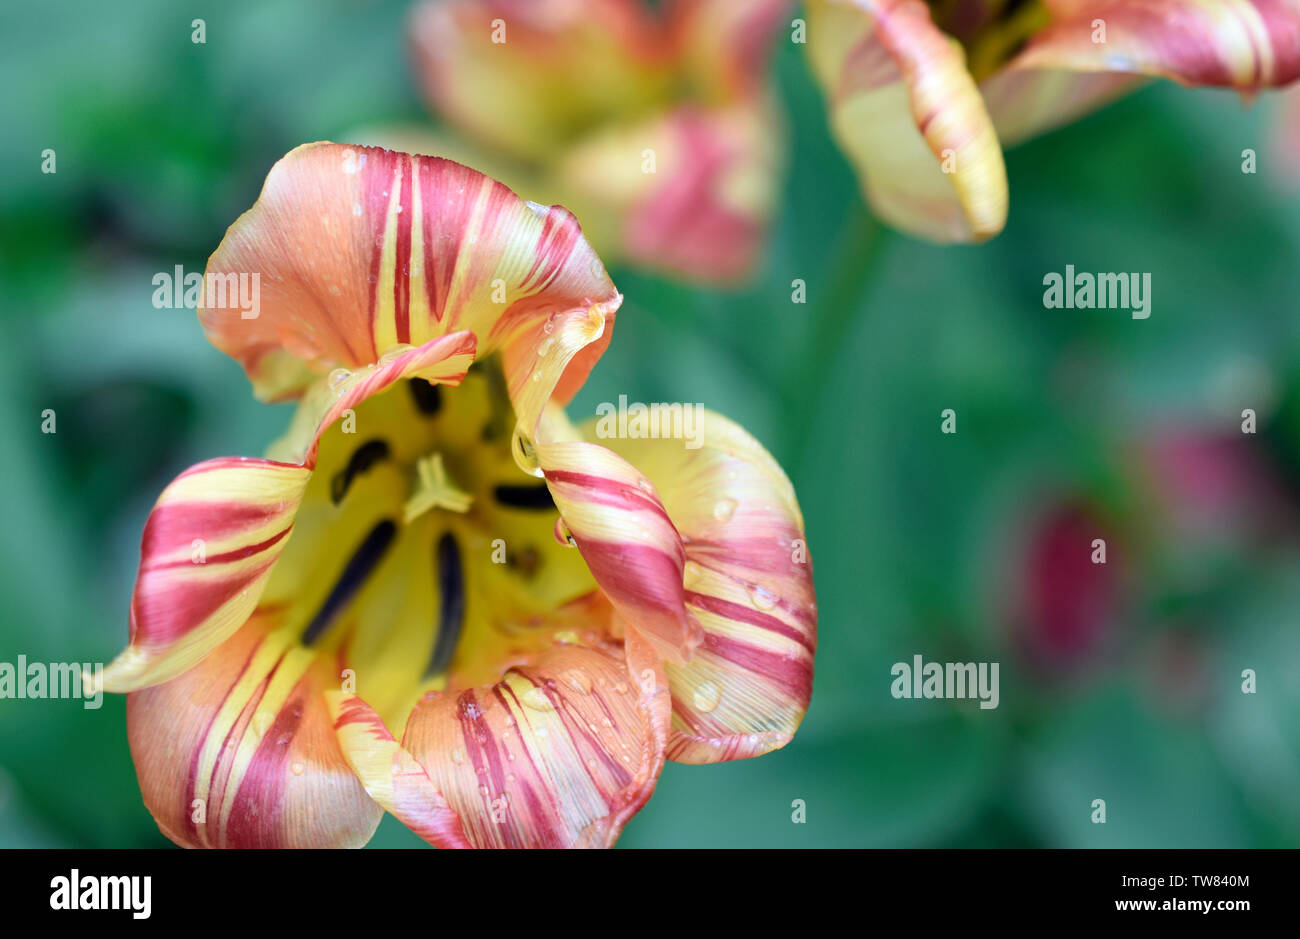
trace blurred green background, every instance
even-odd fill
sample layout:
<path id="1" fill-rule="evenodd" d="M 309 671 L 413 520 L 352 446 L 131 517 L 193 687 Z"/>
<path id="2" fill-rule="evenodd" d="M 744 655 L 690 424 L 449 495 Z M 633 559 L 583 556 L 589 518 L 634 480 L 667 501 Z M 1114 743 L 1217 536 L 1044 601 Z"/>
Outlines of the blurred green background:
<path id="1" fill-rule="evenodd" d="M 771 449 L 792 476 L 805 511 L 819 594 L 820 640 L 813 704 L 793 744 L 758 760 L 707 767 L 667 765 L 653 800 L 627 827 L 621 846 L 1300 846 L 1300 370 L 1300 193 L 1288 189 L 1271 150 L 1276 102 L 1160 85 L 1008 154 L 1013 206 L 1007 231 L 985 247 L 933 247 L 878 228 L 827 130 L 823 101 L 798 48 L 782 42 L 775 69 L 793 143 L 782 202 L 757 279 L 740 290 L 704 290 L 615 267 L 610 273 L 627 298 L 609 350 L 573 412 L 615 399 L 699 401 L 740 421 Z M 282 431 L 289 411 L 255 404 L 239 367 L 208 345 L 191 311 L 153 308 L 151 276 L 179 264 L 199 271 L 231 221 L 252 203 L 272 162 L 295 145 L 383 122 L 429 122 L 403 54 L 404 3 L 354 0 L 211 3 L 182 8 L 163 0 L 6 4 L 0 16 L 0 234 L 0 472 L 6 500 L 0 535 L 0 660 L 106 661 L 122 648 L 143 523 L 157 492 L 185 465 L 220 454 L 257 454 Z M 123 700 L 109 697 L 98 711 L 74 701 L 0 701 L 0 846 L 146 846 L 167 844 L 142 805 L 127 747 Z M 1134 322 L 1124 311 L 1044 310 L 1042 277 L 1069 264 L 1080 270 L 1151 272 L 1152 318 Z M 1001 705 L 892 699 L 890 666 L 919 654 L 929 661 L 1001 662 Z M 421 846 L 399 823 L 386 818 L 373 846 Z M 1108 539 L 1108 565 L 1083 564 L 1094 536 Z M 1259 434 L 1241 434 L 1241 410 L 1258 411 Z M 1244 148 L 1259 151 L 1260 173 L 1241 173 Z M 940 434 L 942 409 L 957 410 L 958 433 Z M 189 41 L 194 16 L 207 19 L 207 44 Z M 807 281 L 808 304 L 791 304 L 792 279 Z M 1258 694 L 1241 693 L 1244 668 L 1257 670 Z M 57 151 L 57 174 L 39 172 L 44 149 Z M 43 409 L 57 411 L 57 434 L 41 434 Z M 1095 798 L 1106 799 L 1107 824 L 1090 822 Z M 806 801 L 806 824 L 791 823 L 792 800 Z"/>

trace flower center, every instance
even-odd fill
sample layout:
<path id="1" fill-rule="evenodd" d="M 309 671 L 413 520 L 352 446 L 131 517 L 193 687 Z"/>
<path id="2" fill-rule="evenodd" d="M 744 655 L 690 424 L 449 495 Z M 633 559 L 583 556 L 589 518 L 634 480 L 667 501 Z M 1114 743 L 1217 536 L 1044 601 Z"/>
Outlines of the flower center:
<path id="1" fill-rule="evenodd" d="M 1034 34 L 1044 28 L 1051 20 L 1042 0 L 929 0 L 935 24 L 962 43 L 967 55 L 968 68 L 977 82 L 989 77 L 1015 56 Z"/>
<path id="2" fill-rule="evenodd" d="M 435 453 L 417 460 L 415 490 L 404 506 L 404 520 L 408 524 L 431 509 L 440 508 L 460 513 L 468 512 L 474 497 L 459 488 L 449 479 L 441 454 Z"/>
<path id="3" fill-rule="evenodd" d="M 305 647 L 337 664 L 341 682 L 353 677 L 356 692 L 372 705 L 397 733 L 416 698 L 430 690 L 450 691 L 499 680 L 504 671 L 548 646 L 563 625 L 562 607 L 595 588 L 581 555 L 554 538 L 558 514 L 545 483 L 522 472 L 511 453 L 514 418 L 499 365 L 490 360 L 475 365 L 458 388 L 440 387 L 414 378 L 366 401 L 322 436 L 317 465 L 290 538 L 261 603 L 278 628 L 292 631 Z"/>

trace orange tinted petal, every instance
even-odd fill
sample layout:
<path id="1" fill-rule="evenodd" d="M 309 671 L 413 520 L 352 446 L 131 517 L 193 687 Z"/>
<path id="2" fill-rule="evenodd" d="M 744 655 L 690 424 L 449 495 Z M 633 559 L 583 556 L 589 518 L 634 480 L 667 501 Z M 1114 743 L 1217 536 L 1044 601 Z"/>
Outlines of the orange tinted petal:
<path id="1" fill-rule="evenodd" d="M 260 315 L 249 320 L 234 306 L 202 308 L 199 315 L 211 342 L 243 364 L 261 397 L 301 394 L 305 372 L 285 364 L 298 359 L 318 374 L 370 365 L 396 344 L 419 346 L 448 333 L 467 330 L 475 336 L 479 358 L 504 348 L 516 367 L 511 387 L 529 386 L 517 416 L 530 427 L 562 375 L 567 389 L 580 384 L 594 357 L 579 358 L 572 375 L 563 375 L 577 349 L 589 342 L 608 341 L 608 326 L 621 300 L 570 212 L 526 202 L 500 183 L 449 160 L 319 142 L 294 150 L 273 167 L 258 202 L 233 225 L 207 265 L 210 276 L 252 271 L 261 274 Z M 591 310 L 598 310 L 602 329 L 590 329 Z M 544 339 L 555 336 L 554 350 L 542 350 Z"/>
<path id="2" fill-rule="evenodd" d="M 626 822 L 651 795 L 661 769 L 668 714 L 666 686 L 655 655 L 632 636 L 626 654 L 616 643 L 597 648 L 557 643 L 533 664 L 510 669 L 496 685 L 465 690 L 456 695 L 428 695 L 411 714 L 402 743 L 426 770 L 460 820 L 469 842 L 478 847 L 601 847 L 613 844 Z"/>
<path id="3" fill-rule="evenodd" d="M 185 847 L 359 847 L 371 838 L 382 814 L 344 760 L 319 690 L 333 678 L 290 636 L 272 631 L 266 617 L 257 616 L 193 668 L 165 683 L 127 696 L 128 735 L 144 802 L 166 836 Z"/>

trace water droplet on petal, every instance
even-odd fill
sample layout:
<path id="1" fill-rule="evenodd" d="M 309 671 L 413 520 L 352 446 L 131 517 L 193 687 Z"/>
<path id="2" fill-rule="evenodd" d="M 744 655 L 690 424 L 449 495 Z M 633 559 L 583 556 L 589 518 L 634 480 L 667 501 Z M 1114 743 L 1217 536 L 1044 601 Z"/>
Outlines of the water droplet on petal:
<path id="1" fill-rule="evenodd" d="M 296 776 L 302 776 L 305 770 L 305 764 L 301 761 L 295 761 L 291 763 L 290 768 L 291 772 Z"/>
<path id="2" fill-rule="evenodd" d="M 713 515 L 716 520 L 723 522 L 729 521 L 734 514 L 738 504 L 736 500 L 729 498 L 724 498 L 715 503 L 713 510 Z"/>
<path id="3" fill-rule="evenodd" d="M 512 452 L 517 465 L 525 472 L 540 479 L 543 475 L 533 443 L 522 430 L 517 429 L 512 440 Z"/>
<path id="4" fill-rule="evenodd" d="M 251 722 L 252 728 L 260 741 L 270 729 L 274 722 L 274 715 L 263 711 L 255 714 Z"/>
<path id="5" fill-rule="evenodd" d="M 705 713 L 713 711 L 719 704 L 722 694 L 721 688 L 714 682 L 706 680 L 696 687 L 693 696 L 693 704 L 696 710 Z"/>
<path id="6" fill-rule="evenodd" d="M 466 761 L 466 756 L 464 750 L 460 748 L 455 748 L 452 752 L 452 759 L 455 764 L 460 765 L 464 765 Z"/>
<path id="7" fill-rule="evenodd" d="M 557 519 L 553 530 L 556 541 L 560 544 L 570 547 L 576 547 L 576 540 L 562 517 Z"/>
<path id="8" fill-rule="evenodd" d="M 654 494 L 654 487 L 648 479 L 644 477 L 640 477 L 638 480 L 638 487 L 643 491 L 650 494 Z"/>
<path id="9" fill-rule="evenodd" d="M 351 376 L 351 372 L 345 368 L 337 368 L 330 372 L 327 380 L 329 389 L 336 389 Z"/>
<path id="10" fill-rule="evenodd" d="M 541 687 L 536 686 L 532 686 L 523 693 L 521 697 L 522 703 L 529 708 L 540 711 L 550 711 L 554 710 L 554 704 Z"/>
<path id="11" fill-rule="evenodd" d="M 563 676 L 566 683 L 574 690 L 581 694 L 588 694 L 591 690 L 591 680 L 585 673 L 577 669 L 572 669 L 565 672 Z"/>
<path id="12" fill-rule="evenodd" d="M 766 588 L 759 585 L 753 585 L 749 591 L 752 600 L 755 606 L 762 610 L 771 610 L 777 605 L 777 599 L 776 595 Z"/>

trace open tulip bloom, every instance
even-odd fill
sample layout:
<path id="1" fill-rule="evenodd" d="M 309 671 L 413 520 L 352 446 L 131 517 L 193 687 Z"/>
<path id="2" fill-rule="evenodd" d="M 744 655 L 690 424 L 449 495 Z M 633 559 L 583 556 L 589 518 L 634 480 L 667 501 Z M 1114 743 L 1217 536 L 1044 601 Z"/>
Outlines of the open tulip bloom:
<path id="1" fill-rule="evenodd" d="M 425 0 L 411 16 L 411 45 L 419 83 L 434 110 L 458 135 L 434 139 L 408 131 L 378 139 L 459 158 L 529 192 L 570 207 L 603 255 L 697 281 L 733 281 L 747 275 L 757 260 L 777 193 L 783 132 L 767 79 L 767 55 L 785 22 L 789 0 L 670 0 L 658 11 L 642 0 Z"/>
<path id="2" fill-rule="evenodd" d="M 783 129 L 766 84 L 767 51 L 785 27 L 802 43 L 827 100 L 834 135 L 859 176 L 865 197 L 880 218 L 900 230 L 938 242 L 983 241 L 1001 232 L 1008 218 L 1009 190 L 1002 149 L 1090 112 L 1153 77 L 1249 92 L 1292 83 L 1300 74 L 1300 1 L 1285 0 L 805 0 L 806 34 L 795 20 L 796 0 L 666 0 L 656 13 L 646 0 L 424 0 L 412 17 L 412 45 L 421 86 L 436 111 L 462 139 L 428 143 L 432 152 L 452 152 L 572 207 L 604 252 L 695 280 L 736 280 L 749 272 L 760 251 L 784 157 Z M 419 137 L 396 136 L 404 146 L 421 149 Z"/>
<path id="3" fill-rule="evenodd" d="M 1186 85 L 1226 87 L 1245 92 L 1288 84 L 1300 77 L 1300 3 L 1295 0 L 931 0 L 807 0 L 809 57 L 827 95 L 836 138 L 859 172 L 866 198 L 886 222 L 911 233 L 942 242 L 985 240 L 1003 230 L 1008 212 L 1008 182 L 1001 149 L 1050 128 L 1072 121 L 1153 77 L 1169 78 Z"/>
<path id="4" fill-rule="evenodd" d="M 103 673 L 103 689 L 126 693 L 130 744 L 145 804 L 170 840 L 192 847 L 361 846 L 371 837 L 385 809 L 436 846 L 607 846 L 650 796 L 665 759 L 702 764 L 759 755 L 788 743 L 809 703 L 817 613 L 801 515 L 790 483 L 773 458 L 739 426 L 705 413 L 698 448 L 670 438 L 596 440 L 595 425 L 574 426 L 562 411 L 606 347 L 621 298 L 568 210 L 526 202 L 499 182 L 450 160 L 324 143 L 297 148 L 275 165 L 256 204 L 233 225 L 207 265 L 208 279 L 260 275 L 261 311 L 249 319 L 233 297 L 200 308 L 200 321 L 212 344 L 241 363 L 260 399 L 298 401 L 289 431 L 263 458 L 215 458 L 185 470 L 163 491 L 147 521 L 126 649 Z"/>

